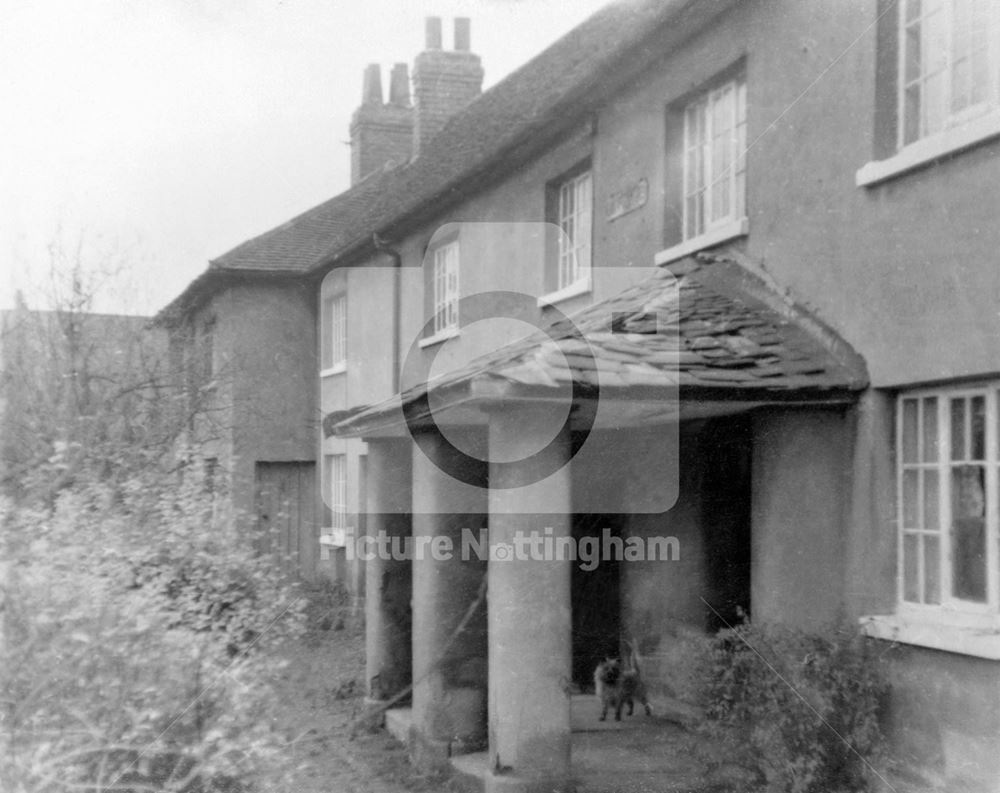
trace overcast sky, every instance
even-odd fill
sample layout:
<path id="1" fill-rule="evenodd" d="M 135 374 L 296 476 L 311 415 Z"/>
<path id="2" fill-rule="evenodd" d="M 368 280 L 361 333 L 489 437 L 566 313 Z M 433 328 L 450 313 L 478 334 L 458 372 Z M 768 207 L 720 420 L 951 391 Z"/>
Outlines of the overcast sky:
<path id="1" fill-rule="evenodd" d="M 451 16 L 471 16 L 473 50 L 482 56 L 488 88 L 602 6 L 607 0 L 85 0 L 0 0 L 0 109 L 0 267 L 0 307 L 10 307 L 15 289 L 24 289 L 33 305 L 49 268 L 50 248 L 71 261 L 77 250 L 92 269 L 105 260 L 128 263 L 131 275 L 102 290 L 98 310 L 152 314 L 180 292 L 214 257 L 345 189 L 349 182 L 348 123 L 360 100 L 362 72 L 368 62 L 382 63 L 384 88 L 392 62 L 411 61 L 423 45 L 423 18 L 431 14 L 444 17 L 445 47 L 451 48 Z"/>

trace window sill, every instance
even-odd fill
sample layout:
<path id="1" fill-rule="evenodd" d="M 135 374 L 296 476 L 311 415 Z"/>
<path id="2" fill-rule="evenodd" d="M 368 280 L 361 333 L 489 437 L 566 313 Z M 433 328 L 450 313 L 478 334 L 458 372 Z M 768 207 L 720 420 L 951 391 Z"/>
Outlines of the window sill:
<path id="1" fill-rule="evenodd" d="M 958 152 L 994 137 L 1000 135 L 1000 112 L 994 112 L 981 116 L 961 126 L 919 140 L 907 146 L 895 155 L 886 159 L 868 162 L 856 172 L 856 185 L 860 187 L 873 185 L 923 166 L 943 157 Z"/>
<path id="2" fill-rule="evenodd" d="M 342 362 L 320 371 L 320 377 L 325 377 L 345 373 L 347 369 L 346 362 Z"/>
<path id="3" fill-rule="evenodd" d="M 654 257 L 654 264 L 658 266 L 667 264 L 704 249 L 747 235 L 748 231 L 748 219 L 744 217 L 738 220 L 731 221 L 722 226 L 659 252 Z"/>
<path id="4" fill-rule="evenodd" d="M 958 626 L 941 622 L 898 615 L 863 616 L 860 620 L 863 634 L 874 638 L 992 660 L 1000 660 L 1000 631 L 995 627 L 978 627 Z"/>
<path id="5" fill-rule="evenodd" d="M 340 548 L 345 548 L 348 544 L 348 535 L 351 529 L 347 528 L 332 528 L 328 527 L 323 529 L 323 533 L 319 536 L 319 542 L 321 546 Z"/>
<path id="6" fill-rule="evenodd" d="M 424 348 L 438 344 L 455 337 L 459 336 L 459 332 L 458 328 L 450 328 L 423 339 L 419 340 L 418 344 L 420 348 Z"/>
<path id="7" fill-rule="evenodd" d="M 579 280 L 572 284 L 537 298 L 537 306 L 542 307 L 552 305 L 582 295 L 590 293 L 592 289 L 592 281 L 589 275 L 587 277 Z"/>

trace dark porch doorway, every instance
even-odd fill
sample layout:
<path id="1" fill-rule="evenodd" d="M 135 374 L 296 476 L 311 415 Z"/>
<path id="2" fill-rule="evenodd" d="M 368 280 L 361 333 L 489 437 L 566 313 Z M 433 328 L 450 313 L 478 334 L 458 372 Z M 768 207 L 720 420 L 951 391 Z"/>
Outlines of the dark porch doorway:
<path id="1" fill-rule="evenodd" d="M 573 562 L 571 578 L 572 641 L 572 681 L 583 690 L 592 690 L 595 667 L 607 657 L 617 657 L 620 652 L 621 615 L 620 561 L 613 557 L 601 558 L 593 570 L 581 570 L 581 559 Z M 621 517 L 617 515 L 597 514 L 574 514 L 572 530 L 578 549 L 581 538 L 592 537 L 600 544 L 607 529 L 611 536 L 621 537 Z"/>
<path id="2" fill-rule="evenodd" d="M 752 435 L 749 415 L 715 418 L 707 422 L 701 433 L 700 444 L 702 461 L 701 506 L 705 552 L 705 598 L 709 604 L 706 628 L 712 633 L 741 621 L 741 614 L 750 614 L 751 526 L 751 463 Z"/>

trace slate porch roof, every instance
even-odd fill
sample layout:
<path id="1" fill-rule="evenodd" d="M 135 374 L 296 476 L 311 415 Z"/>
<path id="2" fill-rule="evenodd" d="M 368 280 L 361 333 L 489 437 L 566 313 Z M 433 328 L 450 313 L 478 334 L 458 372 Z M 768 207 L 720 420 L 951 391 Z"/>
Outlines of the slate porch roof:
<path id="1" fill-rule="evenodd" d="M 412 422 L 427 417 L 414 414 L 432 393 L 436 415 L 449 407 L 500 399 L 537 398 L 575 381 L 585 395 L 588 387 L 599 386 L 600 398 L 640 393 L 659 399 L 738 401 L 746 403 L 851 401 L 869 383 L 863 359 L 835 333 L 804 310 L 787 301 L 738 261 L 742 256 L 733 250 L 715 254 L 703 253 L 666 266 L 634 286 L 549 327 L 546 341 L 522 340 L 478 358 L 452 372 L 410 388 L 380 403 L 328 414 L 324 419 L 325 435 L 362 436 L 402 422 L 404 409 Z"/>

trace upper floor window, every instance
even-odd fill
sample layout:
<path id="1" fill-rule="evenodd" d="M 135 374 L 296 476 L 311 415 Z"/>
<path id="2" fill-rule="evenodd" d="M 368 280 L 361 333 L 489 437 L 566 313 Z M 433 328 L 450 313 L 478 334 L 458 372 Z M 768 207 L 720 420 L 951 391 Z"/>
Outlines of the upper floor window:
<path id="1" fill-rule="evenodd" d="M 683 237 L 685 241 L 702 236 L 741 220 L 745 214 L 746 172 L 746 82 L 742 77 L 705 92 L 686 105 L 683 110 Z"/>
<path id="2" fill-rule="evenodd" d="M 562 181 L 558 187 L 558 225 L 561 231 L 558 244 L 558 289 L 565 289 L 590 278 L 591 264 L 592 212 L 592 176 L 589 170 Z"/>
<path id="3" fill-rule="evenodd" d="M 997 7 L 993 0 L 903 0 L 900 4 L 899 146 L 904 146 L 964 122 L 971 116 L 996 106 L 998 51 Z"/>
<path id="4" fill-rule="evenodd" d="M 995 614 L 1000 603 L 1000 565 L 998 561 L 998 483 L 1000 479 L 1000 423 L 998 417 L 1000 386 L 999 382 L 985 386 L 930 389 L 905 393 L 899 397 L 897 409 L 897 451 L 899 547 L 899 599 L 906 606 L 970 614 Z"/>
<path id="5" fill-rule="evenodd" d="M 182 338 L 184 363 L 188 389 L 192 395 L 210 386 L 215 376 L 215 318 L 211 316 L 200 319 L 194 326 L 189 326 Z"/>
<path id="6" fill-rule="evenodd" d="M 431 255 L 431 275 L 433 294 L 432 313 L 433 323 L 432 327 L 434 336 L 442 335 L 457 330 L 459 322 L 458 312 L 459 302 L 459 276 L 460 254 L 459 241 L 455 239 L 433 248 Z"/>
<path id="7" fill-rule="evenodd" d="M 322 319 L 323 334 L 321 343 L 322 365 L 323 370 L 341 371 L 346 367 L 347 353 L 347 299 L 345 295 L 339 294 L 324 300 Z"/>
<path id="8" fill-rule="evenodd" d="M 898 0 L 898 12 L 879 16 L 879 42 L 876 96 L 884 98 L 875 107 L 874 157 L 856 172 L 856 184 L 868 187 L 900 174 L 943 161 L 945 157 L 1000 135 L 1000 5 L 993 0 Z"/>
<path id="9" fill-rule="evenodd" d="M 540 306 L 548 305 L 586 293 L 591 289 L 593 218 L 593 176 L 589 157 L 545 185 L 545 216 L 549 226 L 547 230 L 543 282 L 545 294 L 537 299 Z"/>

